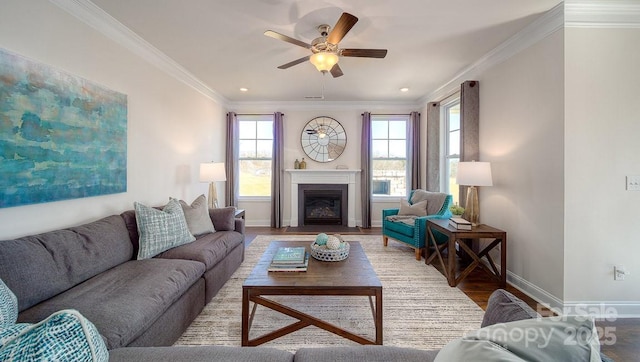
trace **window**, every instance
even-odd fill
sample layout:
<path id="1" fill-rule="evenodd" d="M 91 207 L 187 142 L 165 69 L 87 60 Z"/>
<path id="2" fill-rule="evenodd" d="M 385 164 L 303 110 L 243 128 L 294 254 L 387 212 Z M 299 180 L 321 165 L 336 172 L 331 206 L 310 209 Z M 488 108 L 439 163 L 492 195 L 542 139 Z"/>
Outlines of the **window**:
<path id="1" fill-rule="evenodd" d="M 403 196 L 407 195 L 407 127 L 408 115 L 385 116 L 380 116 L 372 115 L 371 119 L 372 147 L 372 194 L 375 196 Z"/>
<path id="2" fill-rule="evenodd" d="M 459 97 L 454 100 L 444 105 L 443 107 L 445 127 L 446 132 L 445 137 L 445 154 L 444 152 L 445 162 L 444 176 L 445 184 L 445 192 L 452 195 L 454 203 L 460 204 L 459 195 L 459 188 L 456 182 L 457 168 L 460 158 L 461 131 L 460 126 L 460 106 Z"/>
<path id="3" fill-rule="evenodd" d="M 239 174 L 239 197 L 245 197 L 250 196 L 267 197 L 271 195 L 271 174 L 273 142 L 273 115 L 238 115 L 239 131 L 239 158 L 238 162 Z"/>

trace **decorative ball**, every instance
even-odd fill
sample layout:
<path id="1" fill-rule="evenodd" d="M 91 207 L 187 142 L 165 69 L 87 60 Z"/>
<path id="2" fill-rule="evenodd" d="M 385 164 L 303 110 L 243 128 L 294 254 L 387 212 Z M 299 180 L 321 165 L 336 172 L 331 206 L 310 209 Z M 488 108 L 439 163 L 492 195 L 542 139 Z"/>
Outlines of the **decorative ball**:
<path id="1" fill-rule="evenodd" d="M 326 244 L 327 249 L 336 250 L 340 248 L 341 242 L 338 238 L 334 236 L 330 236 L 327 241 Z"/>
<path id="2" fill-rule="evenodd" d="M 329 239 L 328 235 L 324 233 L 319 233 L 321 234 L 318 234 L 315 240 L 315 244 L 320 245 L 326 245 L 327 243 L 328 237 Z"/>

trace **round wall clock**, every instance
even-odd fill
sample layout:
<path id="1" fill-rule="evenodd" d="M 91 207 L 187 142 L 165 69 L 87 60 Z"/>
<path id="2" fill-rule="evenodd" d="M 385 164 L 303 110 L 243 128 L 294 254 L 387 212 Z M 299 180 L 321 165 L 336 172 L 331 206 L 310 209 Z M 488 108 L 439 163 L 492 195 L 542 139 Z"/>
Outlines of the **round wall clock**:
<path id="1" fill-rule="evenodd" d="M 305 153 L 309 158 L 318 162 L 329 162 L 338 158 L 343 152 L 346 146 L 347 138 L 345 131 L 341 124 L 336 120 L 330 117 L 321 116 L 311 119 L 305 126 L 302 132 L 301 139 L 301 144 Z"/>

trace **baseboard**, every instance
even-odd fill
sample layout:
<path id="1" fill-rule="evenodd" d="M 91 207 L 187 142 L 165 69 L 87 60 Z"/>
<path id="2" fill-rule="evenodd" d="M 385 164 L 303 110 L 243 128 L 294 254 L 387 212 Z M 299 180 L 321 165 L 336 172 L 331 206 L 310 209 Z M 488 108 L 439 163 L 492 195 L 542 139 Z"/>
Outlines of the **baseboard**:
<path id="1" fill-rule="evenodd" d="M 640 303 L 635 301 L 631 302 L 621 301 L 564 301 L 554 296 L 543 289 L 532 283 L 509 271 L 507 277 L 508 283 L 524 293 L 539 303 L 559 314 L 564 315 L 583 315 L 587 314 L 597 319 L 604 319 L 611 321 L 618 319 L 631 318 L 640 318 Z"/>

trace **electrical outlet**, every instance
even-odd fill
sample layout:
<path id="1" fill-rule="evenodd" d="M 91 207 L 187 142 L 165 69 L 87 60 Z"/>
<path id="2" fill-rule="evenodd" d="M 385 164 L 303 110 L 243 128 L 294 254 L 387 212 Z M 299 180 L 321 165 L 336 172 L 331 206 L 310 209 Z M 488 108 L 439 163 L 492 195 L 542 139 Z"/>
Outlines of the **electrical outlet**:
<path id="1" fill-rule="evenodd" d="M 626 189 L 629 191 L 640 191 L 640 176 L 638 175 L 628 175 L 630 176 L 626 176 L 626 182 L 627 180 Z"/>
<path id="2" fill-rule="evenodd" d="M 625 266 L 614 266 L 614 280 L 618 281 L 622 281 L 625 280 L 625 277 L 627 273 L 624 267 Z"/>

